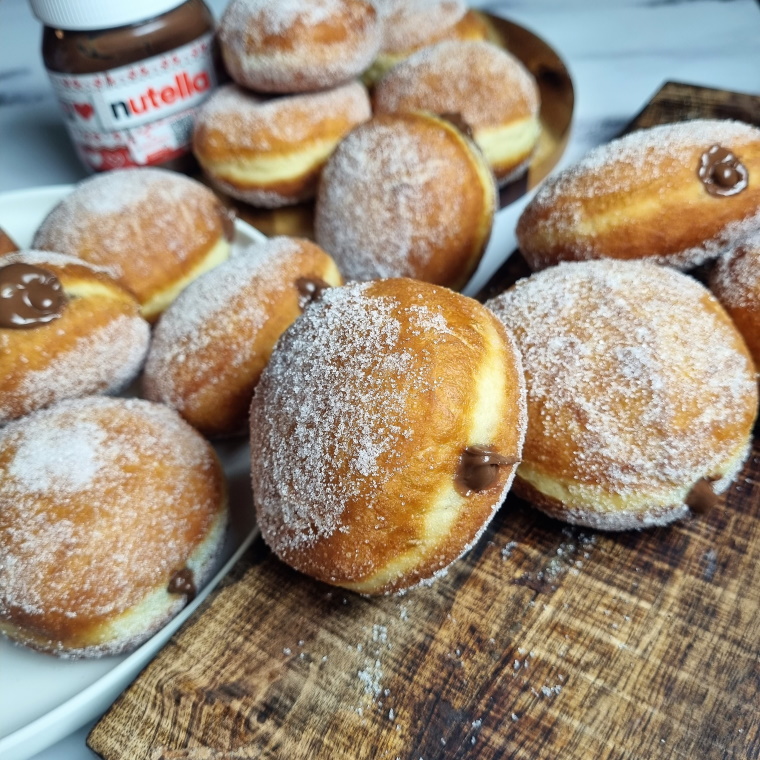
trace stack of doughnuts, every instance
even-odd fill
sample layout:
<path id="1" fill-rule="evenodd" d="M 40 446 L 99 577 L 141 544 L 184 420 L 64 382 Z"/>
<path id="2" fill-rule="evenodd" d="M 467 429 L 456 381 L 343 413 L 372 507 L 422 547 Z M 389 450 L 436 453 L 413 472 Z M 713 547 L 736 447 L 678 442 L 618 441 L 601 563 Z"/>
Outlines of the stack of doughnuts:
<path id="1" fill-rule="evenodd" d="M 192 148 L 211 184 L 237 199 L 273 209 L 313 198 L 320 170 L 334 147 L 351 128 L 370 117 L 369 96 L 357 78 L 368 68 L 379 50 L 381 25 L 376 9 L 369 0 L 303 0 L 284 2 L 269 0 L 232 0 L 221 18 L 218 35 L 225 66 L 237 86 L 223 87 L 200 109 Z"/>

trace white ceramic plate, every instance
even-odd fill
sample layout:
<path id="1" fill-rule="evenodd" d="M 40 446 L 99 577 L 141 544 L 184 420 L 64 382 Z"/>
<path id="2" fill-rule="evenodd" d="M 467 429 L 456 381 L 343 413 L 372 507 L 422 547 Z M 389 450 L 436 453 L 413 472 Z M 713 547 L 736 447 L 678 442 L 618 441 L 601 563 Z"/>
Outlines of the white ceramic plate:
<path id="1" fill-rule="evenodd" d="M 236 562 L 256 535 L 250 489 L 248 448 L 245 442 L 216 446 L 228 478 L 230 498 L 230 526 L 218 570 L 211 581 L 185 609 L 164 628 L 132 654 L 79 661 L 62 660 L 14 645 L 0 636 L 0 759 L 5 760 L 23 760 L 45 749 L 103 713 L 155 655 Z M 69 184 L 0 194 L 0 226 L 22 247 L 28 247 L 35 231 L 46 214 L 73 188 Z M 236 244 L 244 245 L 262 241 L 264 236 L 245 222 L 236 221 Z"/>

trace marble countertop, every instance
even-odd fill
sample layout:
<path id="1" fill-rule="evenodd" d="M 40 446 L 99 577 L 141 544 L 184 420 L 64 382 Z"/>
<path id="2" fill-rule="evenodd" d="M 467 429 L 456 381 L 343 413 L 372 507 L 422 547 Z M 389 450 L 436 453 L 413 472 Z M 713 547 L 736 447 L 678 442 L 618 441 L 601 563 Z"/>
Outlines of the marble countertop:
<path id="1" fill-rule="evenodd" d="M 760 7 L 755 0 L 507 0 L 472 4 L 523 25 L 542 37 L 564 58 L 575 84 L 576 106 L 572 135 L 560 166 L 573 162 L 589 148 L 610 139 L 632 118 L 665 81 L 672 80 L 751 93 L 760 93 Z M 41 29 L 24 0 L 0 0 L 0 192 L 45 185 L 74 182 L 86 176 L 71 147 L 43 68 L 39 49 Z M 82 760 L 95 757 L 84 745 L 89 725 L 37 756 L 36 760 Z M 500 212 L 492 244 L 507 252 L 521 203 Z M 210 0 L 209 4 L 218 17 L 227 0 Z"/>

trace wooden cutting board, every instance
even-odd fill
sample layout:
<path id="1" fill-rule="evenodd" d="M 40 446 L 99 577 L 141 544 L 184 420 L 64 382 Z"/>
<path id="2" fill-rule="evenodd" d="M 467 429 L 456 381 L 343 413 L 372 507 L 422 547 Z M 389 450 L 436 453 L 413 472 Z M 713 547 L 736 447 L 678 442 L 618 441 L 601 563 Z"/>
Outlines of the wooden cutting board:
<path id="1" fill-rule="evenodd" d="M 651 758 L 760 758 L 760 437 L 757 433 L 752 456 L 722 504 L 707 514 L 666 528 L 612 535 L 567 527 L 542 515 L 510 496 L 480 543 L 439 582 L 401 597 L 369 599 L 322 585 L 287 569 L 258 541 L 226 581 L 121 697 L 91 733 L 88 744 L 107 760 L 207 760 L 328 758 L 332 760 L 496 758 L 581 760 Z M 760 124 L 760 104 L 756 98 L 667 83 L 631 126 L 635 127 L 698 116 L 737 117 Z M 493 290 L 501 290 L 525 270 L 517 255 L 496 276 Z"/>

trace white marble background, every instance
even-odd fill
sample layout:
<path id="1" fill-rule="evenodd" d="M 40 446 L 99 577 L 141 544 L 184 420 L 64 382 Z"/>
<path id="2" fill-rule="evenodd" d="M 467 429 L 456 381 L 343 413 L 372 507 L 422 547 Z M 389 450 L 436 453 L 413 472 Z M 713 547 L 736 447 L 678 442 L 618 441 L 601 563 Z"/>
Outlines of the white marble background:
<path id="1" fill-rule="evenodd" d="M 576 88 L 576 110 L 572 136 L 562 164 L 570 163 L 590 147 L 611 138 L 634 116 L 664 81 L 670 80 L 760 94 L 760 7 L 755 0 L 505 0 L 472 3 L 530 28 L 560 52 L 569 67 Z M 85 176 L 69 144 L 41 62 L 39 50 L 41 29 L 23 0 L 0 0 L 0 192 L 43 185 L 73 182 Z M 500 212 L 489 253 L 491 269 L 510 251 L 515 221 L 522 203 Z M 95 756 L 84 746 L 88 726 L 38 756 L 36 760 L 84 760 Z M 206 0 L 218 16 L 227 0 Z M 12 688 L 6 682 L 0 688 Z"/>

